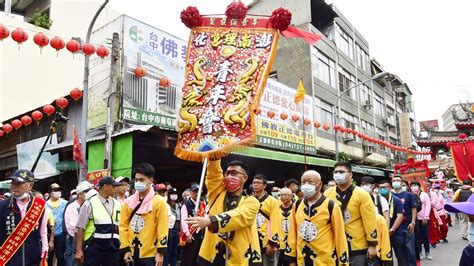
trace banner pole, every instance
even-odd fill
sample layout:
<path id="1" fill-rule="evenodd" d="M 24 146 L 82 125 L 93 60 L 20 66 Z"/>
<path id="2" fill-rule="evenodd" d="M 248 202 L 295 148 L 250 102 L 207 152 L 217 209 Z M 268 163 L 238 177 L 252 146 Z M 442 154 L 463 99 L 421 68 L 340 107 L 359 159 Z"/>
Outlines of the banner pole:
<path id="1" fill-rule="evenodd" d="M 203 188 L 204 180 L 206 175 L 208 162 L 208 158 L 206 157 L 204 160 L 200 180 L 199 187 L 195 209 L 195 217 L 196 215 L 197 217 L 200 204 L 201 196 Z"/>

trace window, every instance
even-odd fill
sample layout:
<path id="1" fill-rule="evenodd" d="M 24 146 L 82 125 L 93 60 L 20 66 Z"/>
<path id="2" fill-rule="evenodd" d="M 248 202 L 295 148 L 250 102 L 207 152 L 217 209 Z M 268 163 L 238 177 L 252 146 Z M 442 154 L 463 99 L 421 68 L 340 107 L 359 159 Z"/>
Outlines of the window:
<path id="1" fill-rule="evenodd" d="M 324 82 L 334 88 L 336 88 L 335 62 L 330 59 L 325 55 L 316 49 L 317 48 L 311 47 L 312 59 L 312 72 L 313 76 Z"/>
<path id="2" fill-rule="evenodd" d="M 346 128 L 350 128 L 354 130 L 359 130 L 358 122 L 358 118 L 355 116 L 348 113 L 344 111 L 341 111 L 341 125 Z M 352 134 L 346 134 L 346 136 L 355 140 L 356 138 L 356 136 Z"/>
<path id="3" fill-rule="evenodd" d="M 372 133 L 373 135 L 374 131 L 374 127 L 371 123 L 364 120 L 361 121 L 361 126 L 363 130 L 367 133 Z"/>
<path id="4" fill-rule="evenodd" d="M 339 68 L 339 74 L 338 72 L 339 78 L 339 89 L 341 93 L 345 91 L 355 85 L 355 77 L 347 72 L 347 71 L 340 67 Z M 354 88 L 348 91 L 347 90 L 347 95 L 353 99 L 355 101 L 357 101 L 357 96 L 356 89 Z"/>
<path id="5" fill-rule="evenodd" d="M 358 68 L 359 68 L 367 72 L 369 71 L 369 67 L 370 65 L 368 61 L 368 55 L 360 46 L 356 44 L 356 59 Z"/>
<path id="6" fill-rule="evenodd" d="M 367 85 L 363 84 L 365 85 L 360 86 L 360 101 L 363 106 L 367 101 L 370 101 L 371 97 L 371 93 L 370 89 Z"/>
<path id="7" fill-rule="evenodd" d="M 375 114 L 382 116 L 383 116 L 384 111 L 384 107 L 382 98 L 377 94 L 374 94 L 374 106 Z"/>
<path id="8" fill-rule="evenodd" d="M 386 140 L 385 135 L 385 131 L 383 129 L 377 128 L 376 129 L 376 137 L 381 140 L 384 141 Z M 379 145 L 379 149 L 383 151 L 385 151 L 386 150 L 384 145 L 380 144 Z"/>
<path id="9" fill-rule="evenodd" d="M 332 125 L 333 123 L 333 109 L 332 111 L 333 106 L 330 104 L 318 98 L 315 98 L 316 112 L 316 116 L 318 121 L 323 125 L 327 123 L 327 124 Z"/>
<path id="10" fill-rule="evenodd" d="M 336 24 L 336 44 L 339 49 L 351 59 L 353 60 L 354 59 L 353 48 L 353 41 L 351 37 L 344 31 L 340 28 L 340 26 Z"/>

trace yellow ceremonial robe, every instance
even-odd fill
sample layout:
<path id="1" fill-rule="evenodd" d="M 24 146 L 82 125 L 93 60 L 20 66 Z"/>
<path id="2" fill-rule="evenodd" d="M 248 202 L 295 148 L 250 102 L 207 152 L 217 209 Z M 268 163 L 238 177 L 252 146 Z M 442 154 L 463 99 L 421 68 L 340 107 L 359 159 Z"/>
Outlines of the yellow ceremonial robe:
<path id="1" fill-rule="evenodd" d="M 257 213 L 256 222 L 261 248 L 264 250 L 268 243 L 276 247 L 279 242 L 279 223 L 278 225 L 279 217 L 279 201 L 265 192 L 265 195 L 260 199 L 258 199 L 260 203 L 260 209 L 258 215 Z"/>
<path id="2" fill-rule="evenodd" d="M 230 266 L 238 266 L 261 265 L 262 261 L 256 225 L 256 216 L 259 210 L 260 204 L 258 200 L 252 196 L 241 196 L 237 201 L 236 206 L 233 210 L 226 211 L 226 201 L 229 196 L 223 185 L 224 178 L 222 169 L 220 165 L 220 160 L 209 162 L 205 183 L 208 191 L 209 207 L 209 214 L 212 224 L 206 232 L 200 249 L 198 261 L 199 265 L 216 265 L 215 263 L 227 254 L 229 256 L 225 265 Z"/>
<path id="3" fill-rule="evenodd" d="M 330 199 L 323 196 L 313 204 L 309 205 L 306 199 L 301 201 L 297 209 L 294 203 L 293 212 L 290 216 L 291 225 L 288 235 L 288 243 L 286 247 L 285 255 L 291 260 L 298 263 L 296 265 L 312 265 L 319 266 L 348 264 L 349 260 L 347 242 L 344 230 L 344 221 L 339 207 L 336 203 L 332 202 L 332 212 L 330 209 Z"/>
<path id="4" fill-rule="evenodd" d="M 345 224 L 345 230 L 349 248 L 349 256 L 361 255 L 366 254 L 369 244 L 373 245 L 377 245 L 377 231 L 375 206 L 369 193 L 361 188 L 354 186 L 342 193 L 337 187 L 332 187 L 325 191 L 325 195 L 336 202 L 341 206 L 345 194 L 352 190 L 352 194 L 345 210 L 342 210 Z"/>
<path id="5" fill-rule="evenodd" d="M 288 242 L 288 233 L 290 229 L 291 223 L 290 219 L 292 218 L 290 216 L 293 212 L 293 204 L 295 203 L 291 203 L 289 207 L 286 208 L 281 205 L 280 206 L 278 214 L 279 214 L 279 219 L 278 223 L 279 227 L 279 248 L 283 253 L 286 248 L 286 246 Z"/>
<path id="6" fill-rule="evenodd" d="M 377 213 L 376 217 L 378 236 L 378 242 L 377 249 L 379 258 L 383 261 L 392 261 L 392 258 L 391 247 L 389 229 L 385 219 L 382 215 L 378 214 Z"/>

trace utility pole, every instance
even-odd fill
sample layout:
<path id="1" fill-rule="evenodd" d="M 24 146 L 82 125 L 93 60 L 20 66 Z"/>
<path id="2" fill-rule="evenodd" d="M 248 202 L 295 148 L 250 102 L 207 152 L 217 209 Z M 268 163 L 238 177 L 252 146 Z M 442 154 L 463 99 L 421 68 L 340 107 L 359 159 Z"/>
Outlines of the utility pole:
<path id="1" fill-rule="evenodd" d="M 104 162 L 104 168 L 108 169 L 112 172 L 112 156 L 113 152 L 112 143 L 112 136 L 114 129 L 116 114 L 115 108 L 117 103 L 116 98 L 118 86 L 119 71 L 120 53 L 120 47 L 119 34 L 115 32 L 113 35 L 112 43 L 111 60 L 110 82 L 108 90 L 109 94 L 107 101 L 107 113 L 106 136 L 106 140 Z"/>

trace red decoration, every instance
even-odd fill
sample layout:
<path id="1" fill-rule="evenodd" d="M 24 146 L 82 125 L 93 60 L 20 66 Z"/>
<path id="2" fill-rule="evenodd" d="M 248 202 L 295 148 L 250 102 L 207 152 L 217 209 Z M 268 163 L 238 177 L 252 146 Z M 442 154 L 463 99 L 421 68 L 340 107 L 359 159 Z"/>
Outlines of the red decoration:
<path id="1" fill-rule="evenodd" d="M 73 53 L 73 54 L 77 52 L 81 49 L 80 44 L 79 42 L 73 39 L 69 40 L 66 44 L 66 49 L 72 53 Z"/>
<path id="2" fill-rule="evenodd" d="M 49 44 L 49 39 L 44 33 L 40 32 L 36 34 L 35 34 L 33 39 L 35 44 L 39 46 L 40 48 L 41 49 Z"/>
<path id="3" fill-rule="evenodd" d="M 7 134 L 13 131 L 13 128 L 11 124 L 7 123 L 3 125 L 3 129 Z"/>
<path id="4" fill-rule="evenodd" d="M 58 52 L 65 47 L 65 43 L 63 39 L 57 36 L 56 36 L 52 38 L 50 42 L 51 47 L 52 47 Z"/>
<path id="5" fill-rule="evenodd" d="M 77 88 L 75 88 L 71 90 L 70 93 L 71 98 L 72 98 L 76 101 L 80 99 L 81 98 L 83 94 L 81 90 Z"/>
<path id="6" fill-rule="evenodd" d="M 3 26 L 5 25 L 0 24 L 0 41 L 4 41 L 2 40 L 6 38 L 9 36 L 10 32 L 7 27 Z"/>
<path id="7" fill-rule="evenodd" d="M 56 110 L 55 110 L 54 106 L 53 106 L 50 104 L 46 105 L 43 108 L 43 112 L 49 116 L 50 116 L 55 113 Z"/>
<path id="8" fill-rule="evenodd" d="M 359 132 L 358 134 L 357 132 L 357 136 L 360 138 L 363 138 L 364 134 Z"/>
<path id="9" fill-rule="evenodd" d="M 289 116 L 285 113 L 281 113 L 280 116 L 280 117 L 282 120 L 286 120 L 288 117 Z"/>
<path id="10" fill-rule="evenodd" d="M 340 132 L 344 133 L 348 130 L 347 129 L 341 126 L 339 129 Z"/>
<path id="11" fill-rule="evenodd" d="M 323 125 L 323 129 L 326 131 L 328 131 L 330 129 L 330 125 L 326 123 L 326 124 Z"/>
<path id="12" fill-rule="evenodd" d="M 91 43 L 87 43 L 85 44 L 84 44 L 82 49 L 83 53 L 87 56 L 89 56 L 95 53 L 95 49 L 94 45 L 90 44 Z"/>
<path id="13" fill-rule="evenodd" d="M 195 26 L 199 26 L 201 22 L 202 16 L 200 15 L 199 10 L 195 7 L 190 6 L 181 12 L 180 16 L 181 20 L 188 28 L 192 28 Z"/>
<path id="14" fill-rule="evenodd" d="M 341 126 L 337 124 L 335 125 L 333 126 L 335 127 L 333 127 L 335 131 L 339 131 L 341 128 Z"/>
<path id="15" fill-rule="evenodd" d="M 26 115 L 21 118 L 21 122 L 26 126 L 29 126 L 32 122 L 32 118 L 30 116 Z"/>
<path id="16" fill-rule="evenodd" d="M 55 102 L 57 106 L 61 109 L 63 109 L 68 106 L 68 100 L 66 99 L 67 98 L 62 97 L 58 98 Z"/>
<path id="17" fill-rule="evenodd" d="M 318 129 L 320 128 L 321 124 L 319 121 L 315 121 L 317 122 L 314 122 L 314 127 Z"/>
<path id="18" fill-rule="evenodd" d="M 97 49 L 96 54 L 103 59 L 107 57 L 110 53 L 108 47 L 107 49 L 104 45 L 100 45 Z"/>
<path id="19" fill-rule="evenodd" d="M 292 116 L 292 120 L 295 122 L 297 122 L 299 120 L 299 116 L 296 114 L 295 114 Z"/>
<path id="20" fill-rule="evenodd" d="M 18 43 L 18 45 L 20 45 L 28 39 L 28 34 L 23 30 L 19 28 L 18 28 L 13 31 L 12 31 L 11 35 L 12 39 Z"/>
<path id="21" fill-rule="evenodd" d="M 248 7 L 243 3 L 239 0 L 240 1 L 236 1 L 232 2 L 228 5 L 226 10 L 225 13 L 228 19 L 241 19 L 245 18 L 246 15 L 248 10 Z"/>
<path id="22" fill-rule="evenodd" d="M 23 126 L 21 125 L 23 125 L 21 121 L 17 119 L 13 120 L 13 122 L 12 120 L 11 125 L 17 130 Z"/>
<path id="23" fill-rule="evenodd" d="M 307 125 L 311 124 L 311 120 L 307 118 L 305 118 L 303 123 L 304 123 L 305 126 L 309 126 Z"/>
<path id="24" fill-rule="evenodd" d="M 353 130 L 352 133 L 355 137 L 356 136 L 360 133 L 356 130 Z"/>
<path id="25" fill-rule="evenodd" d="M 257 116 L 258 115 L 261 113 L 261 110 L 258 106 L 255 110 L 254 108 L 254 112 Z"/>
<path id="26" fill-rule="evenodd" d="M 43 113 L 37 110 L 35 111 L 33 111 L 31 115 L 34 120 L 37 121 L 37 125 L 39 122 L 43 117 Z"/>
<path id="27" fill-rule="evenodd" d="M 0 137 L 3 137 L 5 133 L 4 132 L 3 130 L 0 130 Z"/>
<path id="28" fill-rule="evenodd" d="M 352 134 L 353 134 L 353 129 L 351 128 L 347 128 L 346 131 L 347 133 Z"/>
<path id="29" fill-rule="evenodd" d="M 267 114 L 267 115 L 269 118 L 273 118 L 275 115 L 276 114 L 272 111 L 268 111 Z"/>
<path id="30" fill-rule="evenodd" d="M 281 7 L 272 12 L 272 14 L 269 20 L 270 20 L 272 27 L 280 31 L 285 31 L 289 26 L 291 22 L 292 16 L 291 12 Z"/>
<path id="31" fill-rule="evenodd" d="M 164 76 L 160 78 L 159 85 L 161 87 L 169 87 L 170 85 L 170 79 L 169 81 L 168 77 Z"/>
<path id="32" fill-rule="evenodd" d="M 135 75 L 139 78 L 144 77 L 147 75 L 147 71 L 146 68 L 140 66 L 138 67 L 134 70 Z"/>
<path id="33" fill-rule="evenodd" d="M 458 138 L 463 140 L 464 139 L 468 138 L 467 137 L 467 134 L 463 133 L 462 133 L 460 134 L 459 134 Z"/>

